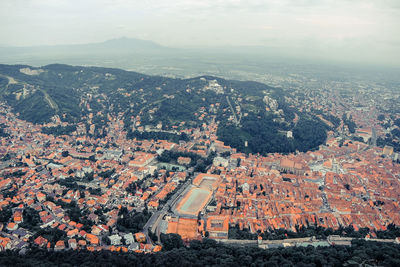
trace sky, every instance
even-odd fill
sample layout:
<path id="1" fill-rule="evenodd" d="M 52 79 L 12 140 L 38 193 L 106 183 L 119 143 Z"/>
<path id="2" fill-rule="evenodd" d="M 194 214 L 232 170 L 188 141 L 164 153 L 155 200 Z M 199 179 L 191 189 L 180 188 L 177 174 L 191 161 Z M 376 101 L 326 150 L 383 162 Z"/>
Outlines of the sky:
<path id="1" fill-rule="evenodd" d="M 112 38 L 127 37 L 151 40 L 163 45 L 173 47 L 252 46 L 265 46 L 294 56 L 349 59 L 360 62 L 374 62 L 386 64 L 400 64 L 400 0 L 157 0 L 0 0 L 0 45 L 19 46 L 68 44 L 101 42 Z"/>

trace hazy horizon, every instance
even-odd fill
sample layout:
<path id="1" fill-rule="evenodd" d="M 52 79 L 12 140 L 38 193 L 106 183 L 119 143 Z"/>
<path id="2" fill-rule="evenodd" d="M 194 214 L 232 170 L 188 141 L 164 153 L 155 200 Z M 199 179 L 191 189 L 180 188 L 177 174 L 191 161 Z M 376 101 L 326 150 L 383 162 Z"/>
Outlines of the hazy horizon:
<path id="1" fill-rule="evenodd" d="M 61 45 L 96 43 L 122 37 L 134 38 L 152 41 L 164 46 L 182 48 L 196 48 L 254 46 L 266 47 L 276 54 L 291 57 L 395 66 L 399 66 L 400 58 L 400 2 L 393 0 L 374 1 L 370 0 L 339 0 L 335 1 L 323 0 L 282 0 L 258 1 L 228 0 L 222 1 L 214 0 L 196 1 L 192 0 L 164 1 L 90 0 L 82 2 L 75 0 L 8 0 L 0 2 L 0 23 L 7 26 L 0 28 L 1 39 L 0 46 L 28 46 Z"/>

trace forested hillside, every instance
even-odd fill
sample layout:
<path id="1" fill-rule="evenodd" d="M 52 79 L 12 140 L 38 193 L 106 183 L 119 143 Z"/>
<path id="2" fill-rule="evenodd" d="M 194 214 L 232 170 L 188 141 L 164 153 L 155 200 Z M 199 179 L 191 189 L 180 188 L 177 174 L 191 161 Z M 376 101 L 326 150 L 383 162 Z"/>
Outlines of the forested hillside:
<path id="1" fill-rule="evenodd" d="M 107 251 L 91 252 L 85 250 L 56 252 L 43 250 L 32 250 L 21 255 L 16 251 L 0 252 L 0 265 L 5 266 L 110 266 L 400 266 L 400 244 L 369 242 L 358 240 L 354 241 L 352 246 L 309 247 L 294 247 L 271 249 L 265 250 L 253 247 L 232 247 L 219 244 L 214 240 L 208 239 L 201 241 L 191 241 L 188 248 L 183 245 L 182 241 L 177 238 L 175 243 L 165 244 L 162 252 L 145 254 L 141 253 L 119 253 Z"/>
<path id="2" fill-rule="evenodd" d="M 67 134 L 75 130 L 75 124 L 82 122 L 89 126 L 93 123 L 96 137 L 104 136 L 109 118 L 109 116 L 122 118 L 129 137 L 142 139 L 158 137 L 176 141 L 186 139 L 178 134 L 180 130 L 199 127 L 204 123 L 215 121 L 219 124 L 218 136 L 221 141 L 246 153 L 257 153 L 305 151 L 316 148 L 325 141 L 328 128 L 321 120 L 312 114 L 303 113 L 288 105 L 285 100 L 286 95 L 283 89 L 270 87 L 262 83 L 227 80 L 208 76 L 185 79 L 175 79 L 157 76 L 152 76 L 116 69 L 92 67 L 83 67 L 54 64 L 38 68 L 20 65 L 0 65 L 0 98 L 9 105 L 20 118 L 35 123 L 45 123 L 57 120 L 71 124 L 68 128 L 43 128 L 44 133 Z"/>

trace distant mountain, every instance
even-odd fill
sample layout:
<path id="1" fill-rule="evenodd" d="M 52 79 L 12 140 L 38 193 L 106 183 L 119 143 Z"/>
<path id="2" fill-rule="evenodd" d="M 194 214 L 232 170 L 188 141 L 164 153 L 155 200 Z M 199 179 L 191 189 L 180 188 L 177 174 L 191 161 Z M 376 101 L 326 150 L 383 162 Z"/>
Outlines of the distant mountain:
<path id="1" fill-rule="evenodd" d="M 109 53 L 113 54 L 118 53 L 128 53 L 147 52 L 166 51 L 170 49 L 166 47 L 162 46 L 151 41 L 122 37 L 123 38 L 114 39 L 103 42 L 98 43 L 82 44 L 60 45 L 38 46 L 16 47 L 12 47 L 0 46 L 0 56 L 11 56 L 10 53 L 18 55 L 19 53 L 23 54 L 27 54 L 32 53 L 32 55 L 39 55 L 41 52 L 44 55 L 54 53 L 64 53 L 67 55 L 71 53 L 87 54 L 104 53 Z"/>
<path id="2" fill-rule="evenodd" d="M 152 74 L 164 74 L 163 67 L 167 69 L 172 65 L 179 66 L 179 62 L 183 62 L 180 55 L 181 51 L 178 49 L 166 47 L 151 41 L 123 37 L 123 38 L 114 39 L 103 42 L 86 44 L 56 45 L 48 46 L 10 47 L 0 46 L 0 63 L 5 64 L 16 64 L 36 66 L 41 66 L 56 63 L 68 64 L 73 65 L 116 67 L 126 69 L 133 69 Z M 194 65 L 191 61 L 185 65 Z M 185 69 L 190 69 L 186 66 Z"/>
<path id="3" fill-rule="evenodd" d="M 87 129 L 95 127 L 91 134 L 101 138 L 107 131 L 108 116 L 121 116 L 129 137 L 143 137 L 142 131 L 148 129 L 162 130 L 170 135 L 157 135 L 162 139 L 176 139 L 174 135 L 179 134 L 179 130 L 200 127 L 203 123 L 215 120 L 219 123 L 218 134 L 219 139 L 243 152 L 259 153 L 304 151 L 315 148 L 325 141 L 327 126 L 315 116 L 303 113 L 286 104 L 284 91 L 258 82 L 227 80 L 217 77 L 205 76 L 188 79 L 175 79 L 158 76 L 152 76 L 117 69 L 93 67 L 83 67 L 57 64 L 53 64 L 39 68 L 23 65 L 0 65 L 0 99 L 6 102 L 22 119 L 36 123 L 49 122 L 57 118 L 75 125 L 84 123 Z"/>
<path id="4" fill-rule="evenodd" d="M 171 49 L 158 44 L 152 41 L 144 40 L 133 38 L 122 37 L 120 38 L 108 40 L 104 42 L 95 44 L 91 44 L 94 46 L 98 46 L 112 48 L 135 49 L 133 48 L 148 49 Z"/>

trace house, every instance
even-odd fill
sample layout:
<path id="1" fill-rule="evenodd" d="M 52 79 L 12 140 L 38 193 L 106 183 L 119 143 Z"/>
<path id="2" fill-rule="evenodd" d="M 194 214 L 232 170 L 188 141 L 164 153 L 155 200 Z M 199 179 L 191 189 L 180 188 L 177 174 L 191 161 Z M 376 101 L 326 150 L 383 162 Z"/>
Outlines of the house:
<path id="1" fill-rule="evenodd" d="M 191 158 L 189 157 L 178 157 L 177 161 L 178 163 L 179 164 L 186 165 L 190 164 L 191 160 Z"/>
<path id="2" fill-rule="evenodd" d="M 120 245 L 121 243 L 121 238 L 122 240 L 121 236 L 117 235 L 119 234 L 116 234 L 109 236 L 110 242 L 111 240 L 111 245 Z"/>
<path id="3" fill-rule="evenodd" d="M 77 247 L 77 243 L 76 239 L 69 239 L 68 242 L 69 248 L 73 249 L 74 251 Z"/>
<path id="4" fill-rule="evenodd" d="M 222 157 L 215 157 L 213 161 L 213 165 L 216 166 L 228 167 L 229 163 L 229 160 Z"/>
<path id="5" fill-rule="evenodd" d="M 22 239 L 27 238 L 31 236 L 31 234 L 30 234 L 26 231 L 22 229 L 18 229 L 14 231 L 13 230 L 12 235 L 20 239 Z"/>
<path id="6" fill-rule="evenodd" d="M 38 237 L 34 240 L 34 243 L 40 247 L 41 247 L 45 246 L 48 242 L 49 241 L 41 236 L 40 236 Z"/>
<path id="7" fill-rule="evenodd" d="M 0 237 L 0 251 L 3 251 L 11 249 L 11 242 L 10 238 L 4 237 Z"/>
<path id="8" fill-rule="evenodd" d="M 125 240 L 125 242 L 128 246 L 129 245 L 135 242 L 134 237 L 132 233 L 127 233 L 129 234 L 126 234 L 123 236 Z"/>
<path id="9" fill-rule="evenodd" d="M 14 217 L 13 218 L 14 222 L 18 224 L 23 222 L 23 220 L 22 211 L 16 211 L 13 215 Z"/>
<path id="10" fill-rule="evenodd" d="M 12 231 L 16 230 L 18 228 L 18 224 L 11 222 L 7 225 L 7 230 Z"/>
<path id="11" fill-rule="evenodd" d="M 78 229 L 74 229 L 69 231 L 68 230 L 67 235 L 70 239 L 71 238 L 77 235 L 78 235 L 79 232 Z"/>
<path id="12" fill-rule="evenodd" d="M 144 248 L 145 252 L 151 252 L 152 250 L 152 244 L 144 244 Z"/>
<path id="13" fill-rule="evenodd" d="M 80 232 L 79 230 L 79 234 L 81 237 L 85 237 L 87 234 L 87 232 L 83 230 L 81 230 Z"/>
<path id="14" fill-rule="evenodd" d="M 391 146 L 385 145 L 385 146 L 383 150 L 382 154 L 385 155 L 389 156 L 393 154 L 394 148 Z"/>
<path id="15" fill-rule="evenodd" d="M 96 236 L 92 234 L 86 234 L 86 238 L 88 242 L 89 241 L 92 245 L 99 245 L 99 238 Z"/>
<path id="16" fill-rule="evenodd" d="M 93 225 L 91 231 L 92 234 L 96 235 L 100 235 L 102 231 L 103 230 L 99 227 L 95 225 Z"/>
<path id="17" fill-rule="evenodd" d="M 135 234 L 135 238 L 137 242 L 142 243 L 146 242 L 146 236 L 142 233 L 140 232 Z"/>
<path id="18" fill-rule="evenodd" d="M 162 247 L 163 246 L 157 245 L 155 247 L 154 245 L 153 252 L 157 252 L 161 251 Z"/>
<path id="19" fill-rule="evenodd" d="M 114 226 L 115 225 L 117 221 L 115 219 L 111 219 L 107 222 L 107 226 L 110 227 Z"/>
<path id="20" fill-rule="evenodd" d="M 65 249 L 65 244 L 63 240 L 60 240 L 56 242 L 54 249 L 55 251 L 59 251 Z"/>
<path id="21" fill-rule="evenodd" d="M 46 228 L 46 227 L 51 225 L 56 222 L 54 218 L 50 215 L 46 215 L 48 216 L 41 217 L 41 219 L 43 223 L 40 227 L 42 228 Z"/>
<path id="22" fill-rule="evenodd" d="M 39 191 L 36 195 L 36 197 L 39 202 L 41 202 L 45 201 L 46 197 L 46 195 L 40 192 Z"/>
<path id="23" fill-rule="evenodd" d="M 132 167 L 143 167 L 147 165 L 157 157 L 155 156 L 157 155 L 148 153 L 140 152 L 136 152 L 135 154 L 135 158 L 128 163 L 129 166 Z"/>
<path id="24" fill-rule="evenodd" d="M 209 216 L 207 220 L 207 230 L 209 233 L 210 238 L 221 239 L 223 239 L 228 238 L 229 224 L 229 216 L 221 217 L 223 216 Z"/>
<path id="25" fill-rule="evenodd" d="M 16 245 L 15 244 L 13 248 L 17 250 L 22 250 L 20 249 L 27 248 L 29 246 L 28 242 L 24 241 L 22 241 L 18 242 Z"/>
<path id="26" fill-rule="evenodd" d="M 86 240 L 79 240 L 78 243 L 79 246 L 84 247 L 88 244 L 87 243 Z"/>
<path id="27" fill-rule="evenodd" d="M 286 159 L 282 159 L 279 164 L 280 168 L 278 169 L 282 172 L 288 172 L 293 173 L 297 175 L 304 175 L 305 172 L 304 167 L 302 164 L 297 163 L 292 160 Z"/>
<path id="28" fill-rule="evenodd" d="M 0 189 L 5 188 L 11 184 L 12 182 L 13 181 L 9 178 L 5 179 L 1 181 L 0 182 Z"/>
<path id="29" fill-rule="evenodd" d="M 158 208 L 159 204 L 158 200 L 151 200 L 150 202 L 149 200 L 148 207 L 149 209 L 156 210 Z"/>
<path id="30" fill-rule="evenodd" d="M 129 251 L 134 251 L 139 250 L 140 246 L 139 243 L 135 242 L 131 243 L 128 247 Z"/>

